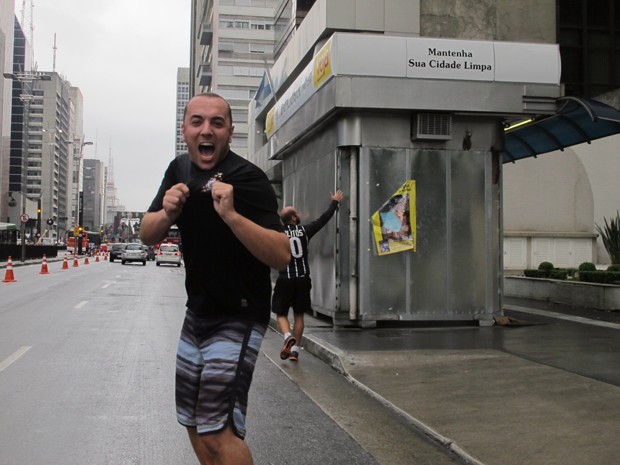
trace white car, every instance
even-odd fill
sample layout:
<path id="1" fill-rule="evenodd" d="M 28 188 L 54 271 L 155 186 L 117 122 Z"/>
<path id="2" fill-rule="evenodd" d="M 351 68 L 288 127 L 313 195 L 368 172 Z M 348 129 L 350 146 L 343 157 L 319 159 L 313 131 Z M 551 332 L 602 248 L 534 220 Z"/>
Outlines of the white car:
<path id="1" fill-rule="evenodd" d="M 155 257 L 156 266 L 160 266 L 162 264 L 167 264 L 176 265 L 177 267 L 181 267 L 182 256 L 178 245 L 174 244 L 164 243 L 160 245 L 160 246 Z"/>
<path id="2" fill-rule="evenodd" d="M 124 266 L 128 262 L 141 262 L 144 267 L 146 264 L 147 258 L 146 253 L 143 249 L 142 245 L 138 243 L 128 243 L 122 252 L 121 257 L 121 261 Z"/>

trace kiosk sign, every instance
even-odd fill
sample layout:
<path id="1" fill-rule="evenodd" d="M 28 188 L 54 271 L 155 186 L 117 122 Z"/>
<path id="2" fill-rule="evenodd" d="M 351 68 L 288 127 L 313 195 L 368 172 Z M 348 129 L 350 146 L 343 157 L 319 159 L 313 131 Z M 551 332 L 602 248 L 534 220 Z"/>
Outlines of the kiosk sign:
<path id="1" fill-rule="evenodd" d="M 417 38 L 407 42 L 407 78 L 445 79 L 488 81 L 494 80 L 495 75 L 494 71 L 495 63 L 493 42 Z"/>

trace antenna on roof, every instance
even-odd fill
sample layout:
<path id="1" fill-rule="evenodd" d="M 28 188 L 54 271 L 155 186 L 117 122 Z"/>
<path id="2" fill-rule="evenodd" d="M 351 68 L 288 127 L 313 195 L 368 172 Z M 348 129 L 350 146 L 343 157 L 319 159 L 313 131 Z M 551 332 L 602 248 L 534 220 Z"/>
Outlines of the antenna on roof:
<path id="1" fill-rule="evenodd" d="M 54 33 L 54 37 L 53 54 L 53 67 L 52 71 L 55 72 L 56 70 L 56 55 L 57 51 L 56 40 L 56 33 Z"/>

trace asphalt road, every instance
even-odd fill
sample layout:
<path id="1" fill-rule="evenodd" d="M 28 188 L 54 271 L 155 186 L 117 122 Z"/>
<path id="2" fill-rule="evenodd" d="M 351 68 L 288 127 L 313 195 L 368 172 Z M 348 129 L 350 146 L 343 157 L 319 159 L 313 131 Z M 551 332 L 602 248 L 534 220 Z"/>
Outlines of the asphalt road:
<path id="1" fill-rule="evenodd" d="M 104 262 L 84 265 L 81 259 L 79 267 L 61 271 L 61 261 L 48 264 L 49 274 L 40 274 L 40 265 L 15 267 L 15 283 L 0 283 L 0 465 L 151 465 L 196 464 L 183 428 L 177 424 L 174 409 L 174 356 L 184 311 L 184 268 Z M 455 459 L 418 435 L 411 427 L 348 382 L 328 366 L 308 355 L 298 365 L 278 360 L 280 337 L 268 330 L 252 386 L 248 422 L 248 441 L 257 465 L 396 464 L 456 464 Z"/>

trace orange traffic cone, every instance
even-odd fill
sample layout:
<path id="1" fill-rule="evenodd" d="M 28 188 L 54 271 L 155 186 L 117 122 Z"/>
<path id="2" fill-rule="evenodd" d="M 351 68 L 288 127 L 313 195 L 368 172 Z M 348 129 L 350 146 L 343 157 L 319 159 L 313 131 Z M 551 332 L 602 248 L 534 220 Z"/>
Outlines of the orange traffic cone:
<path id="1" fill-rule="evenodd" d="M 46 256 L 44 253 L 43 258 L 41 270 L 39 274 L 49 274 L 46 258 Z"/>
<path id="2" fill-rule="evenodd" d="M 88 265 L 89 264 L 89 260 L 88 256 L 86 256 L 84 261 L 84 265 Z"/>
<path id="3" fill-rule="evenodd" d="M 77 267 L 79 266 L 77 254 L 75 255 L 74 256 L 73 267 Z"/>
<path id="4" fill-rule="evenodd" d="M 100 262 L 99 254 L 97 251 L 96 256 L 95 262 Z"/>
<path id="5" fill-rule="evenodd" d="M 60 269 L 67 270 L 69 269 L 68 264 L 66 253 L 63 259 L 63 261 L 62 268 Z"/>
<path id="6" fill-rule="evenodd" d="M 16 282 L 13 271 L 11 255 L 10 257 L 9 255 L 6 270 L 5 277 L 2 282 Z"/>

